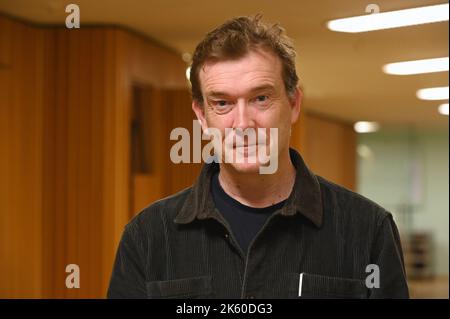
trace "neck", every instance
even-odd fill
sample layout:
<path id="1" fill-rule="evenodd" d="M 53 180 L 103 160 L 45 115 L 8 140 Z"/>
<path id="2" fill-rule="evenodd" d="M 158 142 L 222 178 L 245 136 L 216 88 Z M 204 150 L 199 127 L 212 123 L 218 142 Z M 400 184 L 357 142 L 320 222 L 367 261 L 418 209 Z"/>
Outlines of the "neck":
<path id="1" fill-rule="evenodd" d="M 289 149 L 280 154 L 277 171 L 273 174 L 260 174 L 259 172 L 245 173 L 236 171 L 231 165 L 222 163 L 220 167 L 219 182 L 226 193 L 243 204 L 252 207 L 265 207 L 273 205 L 282 201 L 288 198 L 292 190 L 295 181 L 296 171 L 291 161 L 289 154 Z"/>

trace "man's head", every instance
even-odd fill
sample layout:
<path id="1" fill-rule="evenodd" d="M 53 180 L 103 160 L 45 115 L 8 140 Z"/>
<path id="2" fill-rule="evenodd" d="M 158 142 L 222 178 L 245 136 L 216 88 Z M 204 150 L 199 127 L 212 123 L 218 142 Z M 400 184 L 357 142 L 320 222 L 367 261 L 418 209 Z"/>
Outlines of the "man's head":
<path id="1" fill-rule="evenodd" d="M 267 25 L 261 22 L 260 16 L 255 17 L 240 17 L 231 20 L 207 34 L 204 40 L 199 44 L 194 52 L 190 78 L 192 86 L 193 109 L 201 123 L 204 130 L 208 128 L 218 128 L 225 138 L 225 128 L 256 129 L 261 128 L 266 129 L 269 135 L 269 128 L 276 128 L 278 132 L 277 152 L 288 152 L 291 125 L 298 119 L 301 96 L 301 91 L 297 87 L 298 79 L 295 68 L 295 51 L 290 41 L 284 34 L 284 30 L 278 25 Z M 235 163 L 231 166 L 239 171 L 251 172 L 258 168 L 260 164 L 257 160 L 256 164 L 248 163 Z M 246 157 L 251 157 L 247 148 L 242 148 L 241 153 Z M 234 145 L 233 152 L 240 151 Z"/>

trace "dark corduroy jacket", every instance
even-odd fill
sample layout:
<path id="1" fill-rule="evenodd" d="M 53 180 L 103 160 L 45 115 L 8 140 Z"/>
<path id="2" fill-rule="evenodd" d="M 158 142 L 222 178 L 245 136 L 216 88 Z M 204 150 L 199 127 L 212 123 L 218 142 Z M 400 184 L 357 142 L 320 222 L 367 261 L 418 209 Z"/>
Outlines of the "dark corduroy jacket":
<path id="1" fill-rule="evenodd" d="M 299 154 L 291 148 L 291 159 L 297 171 L 295 185 L 284 206 L 270 216 L 251 244 L 246 255 L 242 252 L 225 220 L 214 206 L 210 191 L 211 175 L 220 168 L 217 163 L 205 164 L 196 183 L 191 187 L 151 205 L 140 213 L 126 226 L 118 249 L 108 292 L 108 298 L 408 298 L 408 293 L 399 234 L 391 214 L 375 203 L 355 193 L 313 174 L 307 167 Z"/>

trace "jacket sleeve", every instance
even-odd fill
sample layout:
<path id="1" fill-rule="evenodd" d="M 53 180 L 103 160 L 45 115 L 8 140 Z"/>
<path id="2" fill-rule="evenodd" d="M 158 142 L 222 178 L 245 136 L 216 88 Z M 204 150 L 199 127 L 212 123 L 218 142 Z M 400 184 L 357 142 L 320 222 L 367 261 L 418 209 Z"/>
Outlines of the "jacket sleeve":
<path id="1" fill-rule="evenodd" d="M 145 277 L 145 265 L 140 244 L 141 244 L 138 238 L 138 230 L 136 224 L 128 224 L 123 232 L 116 255 L 107 295 L 108 298 L 128 298 L 146 298 Z"/>
<path id="2" fill-rule="evenodd" d="M 403 255 L 399 233 L 391 214 L 389 212 L 383 219 L 378 229 L 372 251 L 372 260 L 373 264 L 377 265 L 379 269 L 379 287 L 369 289 L 370 291 L 369 298 L 409 298 L 409 294 L 405 272 Z"/>

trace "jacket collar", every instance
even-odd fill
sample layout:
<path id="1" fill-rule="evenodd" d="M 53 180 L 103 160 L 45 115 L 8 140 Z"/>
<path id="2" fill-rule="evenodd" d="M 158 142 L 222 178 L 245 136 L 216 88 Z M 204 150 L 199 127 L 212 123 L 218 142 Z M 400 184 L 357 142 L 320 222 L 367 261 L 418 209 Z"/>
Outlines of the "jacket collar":
<path id="1" fill-rule="evenodd" d="M 319 183 L 314 173 L 307 167 L 299 153 L 291 148 L 290 153 L 291 160 L 296 170 L 296 177 L 293 189 L 285 204 L 281 209 L 280 214 L 284 216 L 292 216 L 297 214 L 301 214 L 312 222 L 316 227 L 321 227 L 323 218 L 323 209 L 321 192 Z M 212 218 L 215 214 L 215 206 L 210 191 L 210 182 L 213 175 L 219 168 L 219 164 L 214 162 L 209 164 L 204 164 L 199 176 L 180 211 L 174 220 L 175 223 L 184 224 L 192 222 L 195 218 L 200 219 Z"/>

